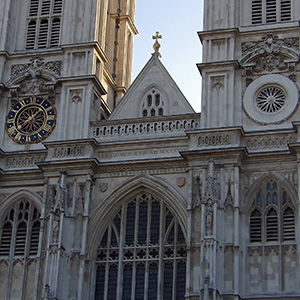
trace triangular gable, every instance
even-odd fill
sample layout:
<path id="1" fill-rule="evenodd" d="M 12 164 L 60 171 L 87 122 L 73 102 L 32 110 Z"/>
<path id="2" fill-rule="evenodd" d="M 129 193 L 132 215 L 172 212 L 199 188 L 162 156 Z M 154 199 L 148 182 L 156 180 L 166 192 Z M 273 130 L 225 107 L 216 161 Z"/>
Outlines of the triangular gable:
<path id="1" fill-rule="evenodd" d="M 180 90 L 175 82 L 161 62 L 158 56 L 158 53 L 154 53 L 140 73 L 134 81 L 126 93 L 112 113 L 109 118 L 110 120 L 121 119 L 125 119 L 172 115 L 196 113 Z"/>

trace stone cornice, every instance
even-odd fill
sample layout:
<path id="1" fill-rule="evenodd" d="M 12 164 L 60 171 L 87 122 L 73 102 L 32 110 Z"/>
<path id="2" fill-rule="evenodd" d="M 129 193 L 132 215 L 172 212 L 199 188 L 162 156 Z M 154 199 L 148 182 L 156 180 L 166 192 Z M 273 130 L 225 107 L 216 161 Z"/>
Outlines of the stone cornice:
<path id="1" fill-rule="evenodd" d="M 79 76 L 75 76 L 65 77 L 58 78 L 57 82 L 59 83 L 70 82 L 79 81 L 80 83 L 80 84 L 85 80 L 91 80 L 96 88 L 97 88 L 97 92 L 101 95 L 105 95 L 106 94 L 106 90 L 105 89 L 101 83 L 96 75 L 83 75 Z"/>

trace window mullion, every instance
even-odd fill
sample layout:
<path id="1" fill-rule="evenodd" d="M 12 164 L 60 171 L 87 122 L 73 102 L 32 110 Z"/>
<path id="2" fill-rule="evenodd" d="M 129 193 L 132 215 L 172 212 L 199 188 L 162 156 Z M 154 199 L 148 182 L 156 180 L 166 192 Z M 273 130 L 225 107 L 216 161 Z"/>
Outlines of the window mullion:
<path id="1" fill-rule="evenodd" d="M 162 202 L 160 204 L 160 219 L 159 238 L 159 254 L 158 273 L 158 286 L 157 291 L 158 295 L 157 299 L 159 300 L 163 298 L 162 296 L 163 294 L 163 258 L 164 238 L 164 234 L 165 230 L 164 226 L 165 222 L 164 223 L 165 208 Z"/>
<path id="2" fill-rule="evenodd" d="M 122 298 L 122 293 L 123 283 L 122 285 L 123 277 L 123 262 L 124 248 L 126 233 L 126 229 L 127 211 L 128 205 L 124 203 L 122 205 L 121 222 L 120 233 L 119 256 L 118 267 L 117 286 L 117 295 L 116 299 L 121 300 Z"/>

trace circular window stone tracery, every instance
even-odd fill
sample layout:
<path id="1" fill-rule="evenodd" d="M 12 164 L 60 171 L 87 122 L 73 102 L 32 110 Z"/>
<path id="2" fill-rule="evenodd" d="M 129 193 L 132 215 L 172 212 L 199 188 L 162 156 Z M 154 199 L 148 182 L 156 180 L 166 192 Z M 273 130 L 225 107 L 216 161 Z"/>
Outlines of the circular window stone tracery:
<path id="1" fill-rule="evenodd" d="M 269 113 L 273 113 L 278 111 L 282 109 L 286 102 L 286 94 L 284 90 L 279 87 L 275 86 L 269 86 L 262 88 L 258 93 L 256 99 L 256 104 L 258 108 L 264 112 Z"/>
<path id="2" fill-rule="evenodd" d="M 243 107 L 246 114 L 250 119 L 257 123 L 262 125 L 273 124 L 281 124 L 293 115 L 298 105 L 299 94 L 298 89 L 294 82 L 282 75 L 276 74 L 269 74 L 260 77 L 252 82 L 246 89 L 243 99 Z"/>

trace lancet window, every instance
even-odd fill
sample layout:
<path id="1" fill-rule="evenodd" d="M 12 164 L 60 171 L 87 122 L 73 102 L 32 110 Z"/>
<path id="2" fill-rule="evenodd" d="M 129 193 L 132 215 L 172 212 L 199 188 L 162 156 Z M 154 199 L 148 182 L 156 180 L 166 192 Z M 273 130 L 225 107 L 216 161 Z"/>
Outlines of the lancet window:
<path id="1" fill-rule="evenodd" d="M 252 24 L 259 24 L 279 22 L 286 21 L 291 21 L 291 0 L 252 0 Z"/>
<path id="2" fill-rule="evenodd" d="M 0 288 L 1 291 L 6 291 L 6 295 L 10 295 L 8 299 L 30 299 L 34 298 L 34 278 L 36 273 L 35 269 L 37 264 L 37 259 L 39 242 L 40 226 L 40 212 L 32 203 L 26 200 L 18 200 L 7 214 L 1 225 L 0 232 L 0 279 L 1 277 Z"/>
<path id="3" fill-rule="evenodd" d="M 102 237 L 97 250 L 95 300 L 114 299 L 134 299 L 138 300 L 147 299 L 184 299 L 185 289 L 186 267 L 186 244 L 183 232 L 176 216 L 167 208 L 165 204 L 149 194 L 143 193 L 136 197 L 128 203 L 124 203 L 116 216 L 111 220 Z"/>
<path id="4" fill-rule="evenodd" d="M 32 49 L 49 48 L 58 47 L 60 42 L 61 19 L 63 0 L 30 0 L 29 11 L 28 10 L 26 48 L 27 49 Z"/>
<path id="5" fill-rule="evenodd" d="M 288 241 L 295 241 L 295 212 L 291 197 L 286 190 L 282 187 L 274 180 L 269 180 L 256 194 L 252 204 L 250 219 L 250 241 L 263 243 L 272 242 L 276 242 L 278 243 Z"/>
<path id="6" fill-rule="evenodd" d="M 297 288 L 296 284 L 298 276 L 295 266 L 297 263 L 296 224 L 296 210 L 291 195 L 286 188 L 273 178 L 263 183 L 256 193 L 253 200 L 250 212 L 249 220 L 250 234 L 250 241 L 248 245 L 248 267 L 249 271 L 247 288 L 249 293 L 264 294 L 272 295 L 276 293 L 283 292 L 290 293 L 295 292 Z"/>
<path id="7" fill-rule="evenodd" d="M 156 88 L 152 88 L 146 95 L 142 104 L 142 116 L 145 117 L 163 116 L 164 114 L 164 103 L 163 98 L 161 94 Z"/>

